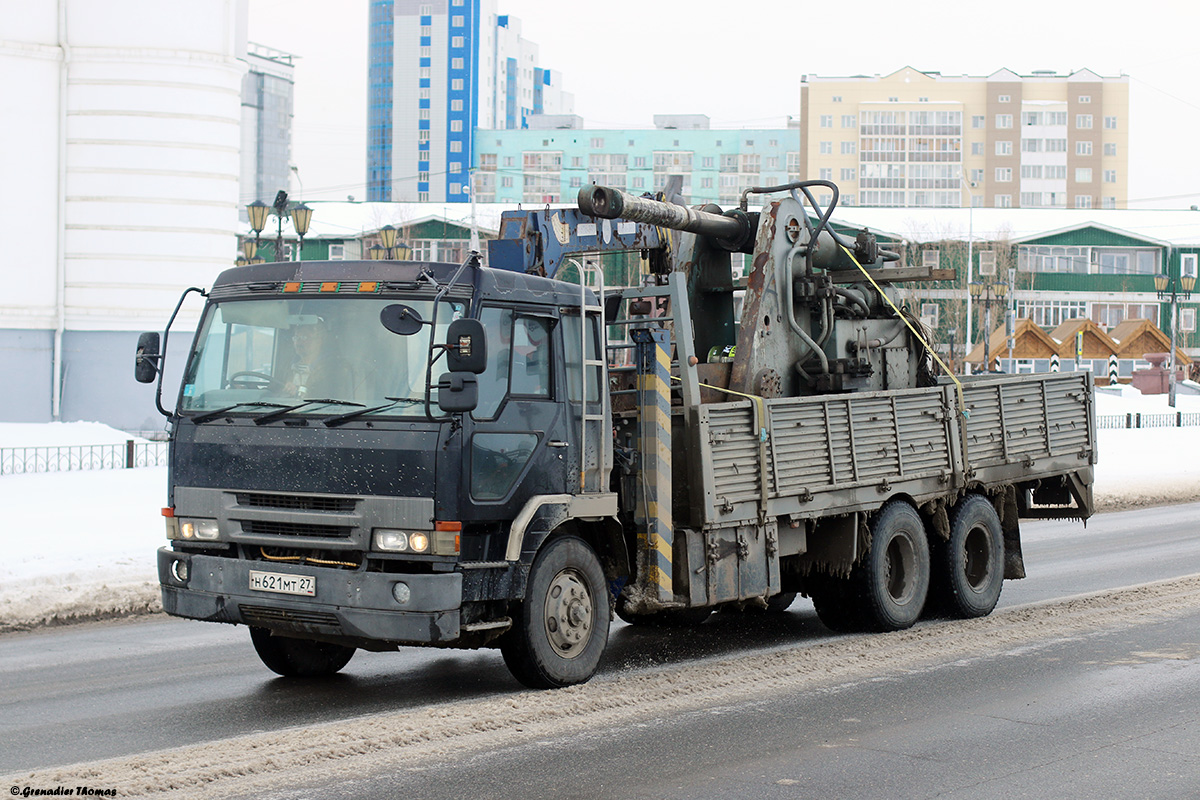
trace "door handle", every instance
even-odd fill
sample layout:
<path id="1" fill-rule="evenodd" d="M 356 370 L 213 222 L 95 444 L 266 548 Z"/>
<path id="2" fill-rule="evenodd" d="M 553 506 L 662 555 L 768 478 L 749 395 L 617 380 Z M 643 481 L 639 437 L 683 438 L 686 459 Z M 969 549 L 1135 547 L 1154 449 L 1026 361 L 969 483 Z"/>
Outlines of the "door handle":
<path id="1" fill-rule="evenodd" d="M 567 447 L 569 446 L 567 442 L 560 441 L 556 440 L 551 440 L 546 443 L 548 447 Z"/>

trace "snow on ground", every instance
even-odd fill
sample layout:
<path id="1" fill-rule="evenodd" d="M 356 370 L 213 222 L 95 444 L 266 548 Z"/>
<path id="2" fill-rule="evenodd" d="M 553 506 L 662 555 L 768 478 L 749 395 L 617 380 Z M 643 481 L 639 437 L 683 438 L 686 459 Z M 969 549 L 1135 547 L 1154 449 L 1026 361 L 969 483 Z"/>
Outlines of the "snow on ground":
<path id="1" fill-rule="evenodd" d="M 0 561 L 0 631 L 79 619 L 157 609 L 159 605 L 155 553 L 165 542 L 165 527 L 160 510 L 166 503 L 166 467 L 0 476 L 0 542 L 6 557 Z M 1174 428 L 1101 430 L 1098 434 L 1099 459 L 1094 490 L 1100 511 L 1200 500 L 1200 427 Z M 76 444 L 118 444 L 130 438 L 126 433 L 95 423 L 9 424 L 0 424 L 0 448 Z M 1098 414 L 1169 413 L 1165 395 L 1144 397 L 1126 386 L 1120 394 L 1097 391 Z M 1177 411 L 1200 412 L 1200 395 L 1178 394 Z"/>

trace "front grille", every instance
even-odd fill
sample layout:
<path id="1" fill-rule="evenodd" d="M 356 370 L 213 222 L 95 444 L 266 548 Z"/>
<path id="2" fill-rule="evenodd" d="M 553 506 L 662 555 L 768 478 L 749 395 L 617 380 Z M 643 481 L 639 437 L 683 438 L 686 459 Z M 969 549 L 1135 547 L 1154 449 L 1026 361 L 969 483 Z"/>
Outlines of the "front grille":
<path id="1" fill-rule="evenodd" d="M 244 507 L 341 513 L 354 512 L 358 500 L 353 498 L 334 496 L 313 496 L 281 495 L 261 493 L 240 492 L 235 494 L 237 505 Z"/>
<path id="2" fill-rule="evenodd" d="M 301 629 L 314 626 L 340 628 L 339 622 L 334 614 L 328 612 L 291 610 L 239 604 L 238 608 L 247 624 L 277 628 L 292 628 Z"/>
<path id="3" fill-rule="evenodd" d="M 242 520 L 241 524 L 243 533 L 275 536 L 304 537 L 349 538 L 352 534 L 353 528 L 346 526 L 323 525 L 262 520 Z"/>

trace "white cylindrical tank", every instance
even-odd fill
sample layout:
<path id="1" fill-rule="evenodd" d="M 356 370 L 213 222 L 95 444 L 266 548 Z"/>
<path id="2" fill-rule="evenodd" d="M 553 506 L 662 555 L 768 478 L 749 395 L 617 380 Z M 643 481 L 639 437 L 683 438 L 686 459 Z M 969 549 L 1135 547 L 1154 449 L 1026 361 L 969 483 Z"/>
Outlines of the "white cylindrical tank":
<path id="1" fill-rule="evenodd" d="M 57 395 L 56 366 L 64 400 L 84 389 L 71 383 L 99 367 L 95 357 L 117 341 L 100 334 L 162 328 L 183 287 L 207 284 L 234 259 L 238 226 L 241 79 L 245 69 L 246 0 L 199 0 L 188 4 L 145 0 L 63 0 L 35 3 L 0 0 L 0 115 L 1 179 L 0 217 L 13 233 L 7 256 L 0 259 L 0 346 L 12 353 L 32 377 L 29 395 L 0 400 L 0 418 L 38 418 L 10 411 L 15 404 L 41 403 L 47 379 Z M 128 369 L 111 378 L 113 402 L 120 405 Z M 180 317 L 185 327 L 196 322 L 197 303 Z M 44 349 L 54 353 L 47 365 Z"/>

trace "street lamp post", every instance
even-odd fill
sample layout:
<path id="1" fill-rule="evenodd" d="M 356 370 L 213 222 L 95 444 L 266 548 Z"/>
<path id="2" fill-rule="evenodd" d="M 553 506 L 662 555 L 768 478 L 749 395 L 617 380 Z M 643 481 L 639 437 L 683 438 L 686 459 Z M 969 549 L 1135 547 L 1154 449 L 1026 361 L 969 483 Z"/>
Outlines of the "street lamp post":
<path id="1" fill-rule="evenodd" d="M 973 221 L 974 195 L 970 187 L 975 185 L 966 181 L 960 171 L 960 187 L 967 192 L 969 198 L 968 215 L 968 246 L 966 279 L 969 289 L 972 283 L 973 261 Z M 966 302 L 965 342 L 964 353 L 968 353 L 972 345 L 972 294 L 968 291 Z M 963 368 L 965 374 L 969 373 L 969 365 L 964 356 Z"/>
<path id="2" fill-rule="evenodd" d="M 968 296 L 973 297 L 985 305 L 985 329 L 983 337 L 984 347 L 984 372 L 991 372 L 990 345 L 991 323 L 991 308 L 994 303 L 1003 303 L 1008 287 L 1006 283 L 977 283 L 973 282 L 968 285 Z"/>
<path id="3" fill-rule="evenodd" d="M 386 252 L 384 257 L 387 261 L 392 259 L 392 251 L 395 246 L 398 233 L 397 229 L 389 224 L 380 229 L 379 233 L 382 246 Z"/>
<path id="4" fill-rule="evenodd" d="M 293 227 L 298 237 L 297 254 L 297 261 L 302 260 L 302 251 L 303 237 L 307 234 L 313 213 L 313 210 L 302 203 L 291 208 L 291 216 Z"/>
<path id="5" fill-rule="evenodd" d="M 284 260 L 283 255 L 283 233 L 282 228 L 284 219 L 287 215 L 288 211 L 288 196 L 287 192 L 283 190 L 279 190 L 276 195 L 273 206 L 278 222 L 275 258 L 276 262 L 280 262 Z"/>
<path id="6" fill-rule="evenodd" d="M 1174 277 L 1169 277 L 1165 274 L 1158 274 L 1153 277 L 1157 295 L 1160 300 L 1169 300 L 1171 310 L 1170 333 L 1169 376 L 1169 394 L 1168 401 L 1171 408 L 1176 406 L 1176 375 L 1177 371 L 1176 356 L 1177 310 L 1178 299 L 1188 299 L 1195 286 L 1196 276 L 1183 275 L 1179 277 L 1179 290 L 1176 289 L 1176 281 Z"/>
<path id="7" fill-rule="evenodd" d="M 265 227 L 271 207 L 259 200 L 257 200 L 247 205 L 247 211 L 251 228 L 255 232 L 254 248 L 256 253 L 260 243 L 261 233 Z M 247 253 L 246 256 L 247 260 L 254 258 L 253 254 Z"/>

